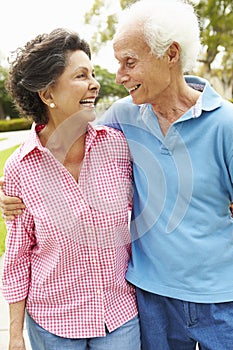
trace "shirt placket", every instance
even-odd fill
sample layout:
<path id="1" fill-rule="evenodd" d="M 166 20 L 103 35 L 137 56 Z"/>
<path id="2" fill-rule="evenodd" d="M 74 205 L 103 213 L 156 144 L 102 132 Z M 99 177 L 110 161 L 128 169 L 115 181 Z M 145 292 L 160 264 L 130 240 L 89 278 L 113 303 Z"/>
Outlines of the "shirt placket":
<path id="1" fill-rule="evenodd" d="M 92 284 L 93 294 L 95 301 L 95 308 L 96 306 L 95 314 L 95 318 L 96 326 L 103 335 L 105 335 L 105 320 L 104 297 L 104 291 L 100 260 L 101 259 L 99 247 L 98 232 L 95 228 L 95 222 L 93 217 L 91 208 L 89 207 L 87 202 L 88 217 L 86 231 L 89 248 L 88 250 L 89 256 L 89 262 L 91 273 L 91 279 L 90 283 Z"/>

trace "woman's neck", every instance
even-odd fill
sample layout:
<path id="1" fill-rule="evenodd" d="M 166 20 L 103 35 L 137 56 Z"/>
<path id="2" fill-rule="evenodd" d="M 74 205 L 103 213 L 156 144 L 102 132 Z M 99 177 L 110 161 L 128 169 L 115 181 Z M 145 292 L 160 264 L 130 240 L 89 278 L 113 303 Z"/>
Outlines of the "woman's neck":
<path id="1" fill-rule="evenodd" d="M 85 142 L 87 127 L 87 125 L 81 128 L 81 126 L 77 127 L 77 125 L 72 125 L 72 128 L 65 124 L 65 123 L 55 128 L 48 123 L 44 129 L 40 130 L 42 131 L 38 135 L 42 145 L 50 150 L 50 151 L 57 160 L 66 167 L 68 171 L 72 174 L 77 182 L 79 175 L 84 157 L 85 153 Z"/>

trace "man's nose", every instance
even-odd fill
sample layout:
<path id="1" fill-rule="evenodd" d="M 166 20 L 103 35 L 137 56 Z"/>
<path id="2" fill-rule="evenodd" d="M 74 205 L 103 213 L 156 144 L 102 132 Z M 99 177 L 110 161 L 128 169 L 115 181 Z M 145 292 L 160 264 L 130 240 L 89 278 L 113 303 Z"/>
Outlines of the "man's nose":
<path id="1" fill-rule="evenodd" d="M 122 85 L 128 80 L 128 76 L 124 70 L 120 68 L 119 68 L 116 74 L 116 83 L 120 85 Z"/>

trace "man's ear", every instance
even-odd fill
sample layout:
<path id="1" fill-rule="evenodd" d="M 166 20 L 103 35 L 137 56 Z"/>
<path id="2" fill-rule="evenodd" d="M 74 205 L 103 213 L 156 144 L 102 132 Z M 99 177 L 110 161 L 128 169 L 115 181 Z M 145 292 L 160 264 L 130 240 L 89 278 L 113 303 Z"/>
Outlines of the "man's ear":
<path id="1" fill-rule="evenodd" d="M 168 59 L 169 57 L 169 62 L 174 63 L 178 62 L 180 58 L 180 47 L 178 43 L 177 42 L 173 42 L 170 46 L 167 51 Z"/>

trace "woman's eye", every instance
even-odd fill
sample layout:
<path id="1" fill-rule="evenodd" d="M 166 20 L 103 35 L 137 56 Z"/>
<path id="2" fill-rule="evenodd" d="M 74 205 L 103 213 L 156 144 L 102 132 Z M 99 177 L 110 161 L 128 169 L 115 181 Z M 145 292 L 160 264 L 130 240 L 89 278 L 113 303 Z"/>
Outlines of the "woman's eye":
<path id="1" fill-rule="evenodd" d="M 78 79 L 86 77 L 85 76 L 85 74 L 83 73 L 81 73 L 76 76 Z"/>

